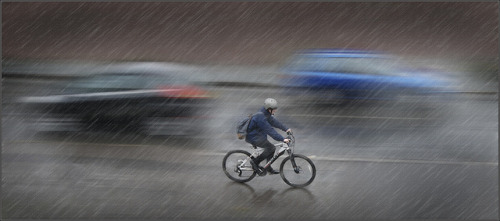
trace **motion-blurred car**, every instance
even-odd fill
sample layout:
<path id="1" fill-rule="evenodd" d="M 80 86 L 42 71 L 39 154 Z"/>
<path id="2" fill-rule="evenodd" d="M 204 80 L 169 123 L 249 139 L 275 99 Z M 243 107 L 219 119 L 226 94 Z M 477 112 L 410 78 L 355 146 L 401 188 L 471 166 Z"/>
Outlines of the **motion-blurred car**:
<path id="1" fill-rule="evenodd" d="M 360 50 L 332 49 L 311 49 L 298 52 L 292 56 L 283 69 L 284 73 L 284 79 L 287 88 L 303 93 L 316 95 L 324 100 L 331 100 L 376 99 L 391 99 L 402 94 L 426 94 L 436 92 L 441 90 L 447 85 L 447 81 L 435 72 L 430 72 L 413 68 L 406 64 L 398 57 L 380 52 Z"/>
<path id="2" fill-rule="evenodd" d="M 194 132 L 196 128 L 201 127 L 204 108 L 211 97 L 209 93 L 201 87 L 183 78 L 179 73 L 170 72 L 156 73 L 130 72 L 112 72 L 88 75 L 74 79 L 54 87 L 55 94 L 45 96 L 25 97 L 20 100 L 30 111 L 33 115 L 33 125 L 39 131 L 77 131 L 99 129 L 103 128 L 117 130 L 132 129 L 149 134 L 168 134 L 183 135 Z"/>

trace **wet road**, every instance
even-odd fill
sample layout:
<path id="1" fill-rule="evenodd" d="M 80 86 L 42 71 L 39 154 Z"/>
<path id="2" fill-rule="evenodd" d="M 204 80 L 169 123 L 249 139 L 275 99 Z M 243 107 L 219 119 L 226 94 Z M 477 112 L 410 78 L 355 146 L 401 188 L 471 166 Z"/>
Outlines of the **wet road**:
<path id="1" fill-rule="evenodd" d="M 353 219 L 498 219 L 498 100 L 495 94 L 463 94 L 419 100 L 412 98 L 399 101 L 355 103 L 343 106 L 322 106 L 297 102 L 297 94 L 282 93 L 279 89 L 216 87 L 219 98 L 207 108 L 209 128 L 203 133 L 190 137 L 149 136 L 133 134 L 91 133 L 35 133 L 22 121 L 23 115 L 13 106 L 4 104 L 2 124 L 2 214 L 4 218 L 201 218 Z M 236 139 L 233 129 L 235 122 L 246 114 L 255 112 L 265 98 L 273 96 L 283 103 L 276 117 L 294 129 L 297 139 L 296 152 L 309 156 L 315 163 L 318 170 L 315 181 L 308 187 L 301 189 L 290 188 L 277 176 L 258 177 L 246 184 L 237 184 L 227 179 L 221 169 L 222 156 L 228 151 L 238 148 L 250 150 L 244 142 Z"/>

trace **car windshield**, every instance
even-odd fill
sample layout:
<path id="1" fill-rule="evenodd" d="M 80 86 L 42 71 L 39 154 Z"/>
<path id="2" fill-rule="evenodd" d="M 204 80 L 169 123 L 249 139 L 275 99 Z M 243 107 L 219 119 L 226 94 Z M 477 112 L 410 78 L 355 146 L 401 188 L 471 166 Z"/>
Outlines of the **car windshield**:
<path id="1" fill-rule="evenodd" d="M 98 74 L 80 78 L 72 81 L 67 84 L 64 90 L 65 93 L 78 93 L 101 92 L 124 91 L 130 90 L 151 89 L 156 89 L 160 86 L 165 85 L 174 85 L 187 84 L 186 80 L 176 76 L 165 74 L 135 74 L 113 73 L 108 73 L 104 74 Z"/>
<path id="2" fill-rule="evenodd" d="M 401 62 L 393 58 L 377 57 L 325 57 L 303 56 L 298 56 L 293 58 L 287 67 L 292 71 L 328 72 L 354 74 L 367 74 L 400 76 L 405 75 L 405 69 Z"/>

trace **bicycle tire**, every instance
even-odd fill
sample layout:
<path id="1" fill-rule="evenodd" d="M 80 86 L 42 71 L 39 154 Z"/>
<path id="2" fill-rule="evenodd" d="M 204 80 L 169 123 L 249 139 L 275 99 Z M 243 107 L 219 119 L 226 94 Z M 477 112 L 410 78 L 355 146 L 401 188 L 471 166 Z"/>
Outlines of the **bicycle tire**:
<path id="1" fill-rule="evenodd" d="M 280 174 L 284 182 L 289 185 L 293 187 L 304 187 L 312 183 L 315 178 L 316 174 L 316 168 L 313 162 L 307 157 L 303 155 L 298 154 L 294 154 L 294 160 L 300 171 L 297 173 L 294 169 L 291 160 L 290 156 L 286 157 L 282 162 L 280 166 Z"/>
<path id="2" fill-rule="evenodd" d="M 228 178 L 234 181 L 239 183 L 243 183 L 247 182 L 251 180 L 256 176 L 256 172 L 252 168 L 250 162 L 246 162 L 244 166 L 244 170 L 240 170 L 237 168 L 238 160 L 244 160 L 249 159 L 251 154 L 249 152 L 242 150 L 234 150 L 228 152 L 224 157 L 222 163 L 222 167 L 224 172 Z"/>

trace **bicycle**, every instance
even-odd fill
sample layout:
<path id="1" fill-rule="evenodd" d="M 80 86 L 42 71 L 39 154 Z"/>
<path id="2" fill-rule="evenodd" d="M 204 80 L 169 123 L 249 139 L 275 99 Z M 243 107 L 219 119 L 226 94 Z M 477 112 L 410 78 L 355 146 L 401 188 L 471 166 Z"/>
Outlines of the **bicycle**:
<path id="1" fill-rule="evenodd" d="M 228 178 L 236 182 L 243 183 L 248 182 L 257 176 L 255 175 L 264 176 L 267 174 L 267 168 L 271 165 L 281 156 L 286 153 L 289 155 L 282 160 L 280 167 L 280 175 L 285 183 L 293 187 L 304 187 L 312 183 L 316 175 L 316 168 L 311 159 L 303 155 L 294 153 L 295 145 L 295 138 L 292 133 L 289 133 L 287 138 L 291 140 L 286 146 L 284 142 L 275 145 L 278 150 L 273 157 L 265 166 L 261 167 L 262 171 L 263 172 L 259 173 L 253 169 L 250 163 L 251 158 L 258 156 L 260 148 L 253 146 L 254 151 L 251 153 L 245 150 L 233 150 L 228 152 L 223 159 L 222 166 L 224 172 Z"/>

